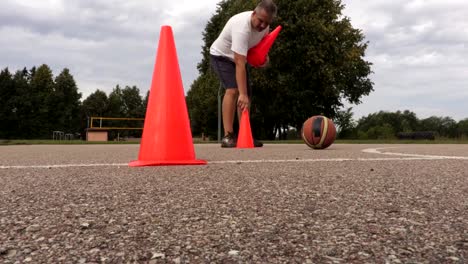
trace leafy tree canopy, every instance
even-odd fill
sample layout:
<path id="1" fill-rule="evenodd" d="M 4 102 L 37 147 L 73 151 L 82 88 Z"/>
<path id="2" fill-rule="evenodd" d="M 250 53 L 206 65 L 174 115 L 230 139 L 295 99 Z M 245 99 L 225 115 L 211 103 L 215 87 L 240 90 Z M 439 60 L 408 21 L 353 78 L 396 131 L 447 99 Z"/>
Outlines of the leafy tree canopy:
<path id="1" fill-rule="evenodd" d="M 264 138 L 272 138 L 276 128 L 293 126 L 298 129 L 307 118 L 321 113 L 333 119 L 345 100 L 353 104 L 359 104 L 362 97 L 369 94 L 373 90 L 372 83 L 368 77 L 371 73 L 371 63 L 364 60 L 367 44 L 361 31 L 352 27 L 349 18 L 342 15 L 343 5 L 338 0 L 275 0 L 278 7 L 278 16 L 271 26 L 271 30 L 280 24 L 283 28 L 270 51 L 270 66 L 265 69 L 251 69 L 254 94 L 252 101 L 254 107 L 251 111 L 254 133 Z M 191 86 L 192 92 L 188 94 L 191 110 L 191 121 L 199 124 L 205 122 L 199 119 L 203 116 L 192 114 L 203 110 L 207 103 L 215 102 L 219 85 L 213 85 L 217 79 L 210 73 L 209 49 L 229 18 L 236 13 L 254 9 L 258 1 L 246 0 L 225 0 L 218 4 L 217 10 L 207 24 L 203 33 L 204 44 L 202 48 L 203 59 L 199 64 L 200 77 Z M 205 130 L 216 130 L 214 121 Z M 214 116 L 218 113 L 211 108 L 207 114 Z M 205 98 L 195 100 L 189 97 Z"/>

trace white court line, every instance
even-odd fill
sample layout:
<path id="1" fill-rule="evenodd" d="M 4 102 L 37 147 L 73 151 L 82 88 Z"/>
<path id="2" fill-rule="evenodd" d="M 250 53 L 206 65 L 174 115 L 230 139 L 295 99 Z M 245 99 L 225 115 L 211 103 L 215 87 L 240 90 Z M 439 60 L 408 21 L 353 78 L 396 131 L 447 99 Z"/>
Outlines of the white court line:
<path id="1" fill-rule="evenodd" d="M 344 158 L 322 159 L 280 159 L 274 160 L 270 159 L 254 160 L 237 160 L 215 161 L 208 161 L 208 165 L 213 164 L 231 164 L 264 163 L 291 163 L 298 162 L 296 163 L 319 162 L 334 162 L 357 161 L 402 161 L 425 160 L 457 159 L 461 159 L 468 160 L 468 157 L 437 156 L 427 155 L 416 155 L 405 154 L 406 158 Z M 0 165 L 0 169 L 43 169 L 62 168 L 85 167 L 128 167 L 128 163 L 100 163 L 98 164 L 65 164 L 43 165 L 14 165 L 10 166 L 4 165 Z M 376 149 L 366 149 L 362 151 L 368 153 L 381 154 L 396 155 L 398 154 L 380 152 Z"/>
<path id="2" fill-rule="evenodd" d="M 220 161 L 212 161 L 207 163 L 216 164 L 240 163 L 277 163 L 300 162 L 333 162 L 356 161 L 391 161 L 414 160 L 434 160 L 434 158 L 420 157 L 410 157 L 406 158 L 344 158 L 322 159 L 291 159 L 269 160 L 242 160 Z"/>
<path id="3" fill-rule="evenodd" d="M 44 165 L 30 165 L 28 166 L 24 165 L 0 166 L 0 169 L 26 169 L 35 168 L 42 169 L 61 168 L 82 167 L 93 167 L 120 166 L 128 166 L 128 163 L 111 163 L 107 164 L 101 163 L 103 164 L 64 164 Z"/>
<path id="4" fill-rule="evenodd" d="M 447 156 L 433 155 L 413 154 L 402 153 L 392 152 L 385 152 L 380 150 L 392 148 L 397 148 L 395 147 L 385 147 L 383 148 L 371 148 L 362 150 L 362 152 L 374 154 L 388 155 L 401 156 L 410 157 L 421 158 L 425 158 L 433 160 L 444 159 L 466 160 L 468 160 L 468 157 L 464 156 Z"/>

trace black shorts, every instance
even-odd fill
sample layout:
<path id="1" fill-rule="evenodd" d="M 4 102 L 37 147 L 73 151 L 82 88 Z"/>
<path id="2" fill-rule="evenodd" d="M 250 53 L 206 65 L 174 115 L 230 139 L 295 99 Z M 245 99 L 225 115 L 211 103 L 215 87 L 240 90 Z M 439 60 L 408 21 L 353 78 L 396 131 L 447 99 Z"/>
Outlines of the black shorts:
<path id="1" fill-rule="evenodd" d="M 235 63 L 228 58 L 221 56 L 210 55 L 210 63 L 214 71 L 220 80 L 224 88 L 227 89 L 238 88 L 236 77 L 236 68 Z M 246 70 L 247 92 L 249 97 L 253 96 L 252 95 L 249 73 L 249 68 L 246 63 Z"/>

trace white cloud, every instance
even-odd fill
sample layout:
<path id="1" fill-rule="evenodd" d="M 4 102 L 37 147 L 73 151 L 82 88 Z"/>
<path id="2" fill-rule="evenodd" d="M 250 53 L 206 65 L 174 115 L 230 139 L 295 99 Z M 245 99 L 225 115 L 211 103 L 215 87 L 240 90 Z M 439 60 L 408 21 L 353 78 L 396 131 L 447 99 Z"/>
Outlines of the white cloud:
<path id="1" fill-rule="evenodd" d="M 36 1 L 30 0 L 4 0 L 0 9 L 0 68 L 8 67 L 12 71 L 45 63 L 49 65 L 56 75 L 64 68 L 70 69 L 84 98 L 98 88 L 109 93 L 115 85 L 138 85 L 143 95 L 148 91 L 151 80 L 161 25 L 170 25 L 173 30 L 184 87 L 187 91 L 198 74 L 196 66 L 201 59 L 202 33 L 209 18 L 215 13 L 217 0 L 156 0 L 129 1 L 125 0 L 85 0 L 75 1 L 53 0 Z M 343 0 L 345 15 L 351 18 L 353 26 L 362 30 L 369 42 L 366 59 L 373 63 L 371 76 L 375 91 L 362 99 L 363 103 L 354 107 L 356 118 L 381 110 L 394 111 L 407 109 L 415 112 L 420 118 L 432 115 L 447 116 L 459 119 L 468 117 L 468 111 L 464 105 L 468 98 L 468 91 L 465 79 L 468 74 L 468 46 L 468 21 L 465 17 L 468 12 L 468 2 L 461 0 L 393 0 Z"/>
<path id="2" fill-rule="evenodd" d="M 468 55 L 466 44 L 468 40 L 468 20 L 464 19 L 468 11 L 468 2 L 460 0 L 442 1 L 430 0 L 394 1 L 372 0 L 361 1 L 353 0 L 344 0 L 345 7 L 344 14 L 351 18 L 353 26 L 362 29 L 369 44 L 366 59 L 373 63 L 373 68 L 374 73 L 371 77 L 374 83 L 374 92 L 369 96 L 362 99 L 363 103 L 357 106 L 353 106 L 356 118 L 382 110 L 390 111 L 403 110 L 409 110 L 415 112 L 421 119 L 432 115 L 443 116 L 449 116 L 457 120 L 468 117 L 468 109 L 462 106 L 468 98 L 467 85 L 465 79 L 468 73 L 468 64 L 465 59 Z"/>
<path id="3" fill-rule="evenodd" d="M 0 11 L 0 44 L 3 48 L 0 52 L 0 67 L 15 70 L 47 63 L 57 75 L 65 66 L 71 70 L 84 97 L 99 88 L 109 92 L 116 84 L 125 85 L 137 85 L 144 95 L 148 89 L 151 81 L 161 26 L 168 25 L 172 27 L 176 44 L 184 87 L 186 91 L 198 73 L 196 65 L 201 59 L 201 49 L 202 43 L 201 34 L 207 21 L 215 10 L 218 0 L 195 2 L 190 0 L 178 1 L 157 0 L 129 1 L 118 0 L 110 1 L 97 1 L 85 0 L 72 2 L 60 0 L 38 1 L 27 0 L 15 1 L 7 0 Z"/>

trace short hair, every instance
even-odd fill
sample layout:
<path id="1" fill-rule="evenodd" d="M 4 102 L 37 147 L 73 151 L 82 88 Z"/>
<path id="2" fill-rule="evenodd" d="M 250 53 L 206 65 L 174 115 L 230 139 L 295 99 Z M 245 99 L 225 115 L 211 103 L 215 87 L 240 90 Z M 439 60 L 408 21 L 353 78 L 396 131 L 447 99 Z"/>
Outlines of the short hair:
<path id="1" fill-rule="evenodd" d="M 275 17 L 277 12 L 277 7 L 275 3 L 271 0 L 261 0 L 260 2 L 255 9 L 256 12 L 258 12 L 262 9 L 266 11 L 266 13 L 272 17 Z"/>

